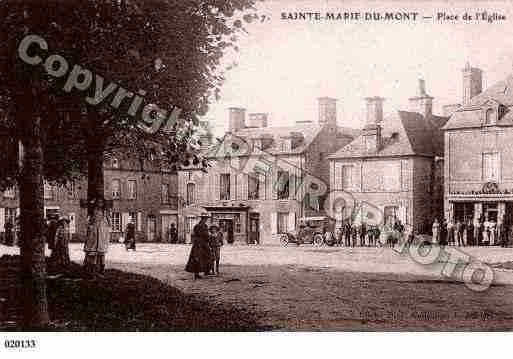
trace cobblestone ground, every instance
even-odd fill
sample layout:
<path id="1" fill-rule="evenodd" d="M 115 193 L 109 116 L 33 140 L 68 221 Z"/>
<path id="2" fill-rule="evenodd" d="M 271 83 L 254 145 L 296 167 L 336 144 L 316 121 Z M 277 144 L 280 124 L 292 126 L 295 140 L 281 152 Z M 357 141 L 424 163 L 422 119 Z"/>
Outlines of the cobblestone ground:
<path id="1" fill-rule="evenodd" d="M 442 276 L 443 263 L 426 266 L 417 264 L 407 255 L 401 255 L 388 248 L 285 247 L 223 246 L 221 275 L 194 281 L 191 275 L 183 271 L 190 247 L 186 245 L 154 244 L 139 244 L 137 252 L 126 252 L 122 245 L 115 244 L 110 248 L 107 266 L 153 276 L 188 293 L 192 293 L 219 303 L 227 303 L 265 313 L 264 325 L 283 330 L 453 330 L 473 331 L 513 329 L 513 271 L 508 269 L 513 262 L 513 249 L 494 248 L 464 248 L 463 252 L 495 267 L 495 282 L 488 290 L 481 292 L 471 291 L 460 281 Z M 81 261 L 83 257 L 81 245 L 73 244 L 71 250 L 72 260 Z"/>

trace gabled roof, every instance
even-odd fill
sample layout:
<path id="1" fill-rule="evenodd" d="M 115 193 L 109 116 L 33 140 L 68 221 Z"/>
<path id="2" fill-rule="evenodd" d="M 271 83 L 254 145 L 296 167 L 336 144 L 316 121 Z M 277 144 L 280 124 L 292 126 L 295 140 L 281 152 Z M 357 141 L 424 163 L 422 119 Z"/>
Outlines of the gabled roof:
<path id="1" fill-rule="evenodd" d="M 464 105 L 453 114 L 448 122 L 443 128 L 443 130 L 465 128 L 481 127 L 483 119 L 482 108 L 492 104 L 504 106 L 503 116 L 496 123 L 497 126 L 509 126 L 513 125 L 513 74 L 491 86 L 481 93 L 470 100 L 468 104 Z"/>
<path id="2" fill-rule="evenodd" d="M 349 144 L 328 157 L 331 159 L 344 158 L 379 157 L 414 155 L 421 155 L 428 156 L 443 155 L 443 137 L 439 127 L 444 125 L 448 118 L 437 116 L 432 116 L 426 119 L 419 113 L 404 111 L 398 111 L 392 115 L 386 117 L 381 123 L 381 128 L 382 144 L 379 151 L 368 152 L 365 146 L 365 141 L 363 133 Z"/>
<path id="3" fill-rule="evenodd" d="M 283 126 L 252 128 L 243 128 L 233 134 L 247 141 L 256 138 L 268 137 L 273 139 L 272 146 L 261 151 L 274 155 L 278 155 L 300 154 L 306 151 L 320 133 L 327 125 L 312 123 L 303 123 L 290 126 Z M 283 138 L 289 137 L 293 134 L 301 134 L 303 137 L 301 143 L 295 147 L 289 150 L 283 150 L 281 146 L 281 142 Z M 353 138 L 361 132 L 356 129 L 344 127 L 337 127 L 337 129 L 339 136 L 347 136 Z M 208 150 L 208 154 L 217 154 L 215 147 Z"/>

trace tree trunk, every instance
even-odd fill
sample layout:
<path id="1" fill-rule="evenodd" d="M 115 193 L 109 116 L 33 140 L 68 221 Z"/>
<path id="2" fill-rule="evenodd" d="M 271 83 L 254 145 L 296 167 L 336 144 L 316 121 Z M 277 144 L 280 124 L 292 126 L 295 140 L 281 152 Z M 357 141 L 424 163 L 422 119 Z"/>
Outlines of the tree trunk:
<path id="1" fill-rule="evenodd" d="M 23 303 L 24 310 L 23 325 L 25 329 L 37 330 L 46 328 L 49 324 L 48 306 L 46 292 L 46 282 L 43 226 L 44 210 L 43 161 L 43 143 L 41 133 L 41 119 L 32 117 L 29 122 L 25 117 L 25 134 L 22 139 L 24 153 L 21 162 L 22 166 L 19 184 L 20 199 L 21 255 L 22 263 Z"/>
<path id="2" fill-rule="evenodd" d="M 88 176 L 87 205 L 88 216 L 96 221 L 101 217 L 101 211 L 105 208 L 104 187 L 103 158 L 104 143 L 102 137 L 97 133 L 92 132 L 88 137 L 87 143 L 88 159 Z M 99 125 L 99 118 L 97 114 L 93 112 L 90 119 L 90 123 L 93 129 L 94 128 Z M 94 264 L 88 262 L 86 266 L 94 272 L 99 272 L 101 268 L 97 260 Z"/>

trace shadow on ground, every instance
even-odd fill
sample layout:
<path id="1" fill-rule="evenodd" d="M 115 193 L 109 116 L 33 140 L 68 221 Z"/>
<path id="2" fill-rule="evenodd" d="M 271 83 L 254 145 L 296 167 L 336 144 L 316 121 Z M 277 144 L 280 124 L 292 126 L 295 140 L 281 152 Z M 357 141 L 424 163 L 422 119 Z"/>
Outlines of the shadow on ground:
<path id="1" fill-rule="evenodd" d="M 73 263 L 70 270 L 63 275 L 49 276 L 47 283 L 49 310 L 52 321 L 52 330 L 61 331 L 258 331 L 270 329 L 259 325 L 257 315 L 252 311 L 223 304 L 210 302 L 196 298 L 158 280 L 148 276 L 125 272 L 115 269 L 108 269 L 104 276 L 93 278 L 86 276 L 79 265 Z M 21 286 L 18 275 L 14 275 L 18 257 L 4 256 L 0 259 L 0 268 L 10 267 L 10 282 L 2 282 L 0 289 L 0 296 L 3 300 L 0 309 L 0 330 L 18 330 L 21 310 L 20 302 Z"/>

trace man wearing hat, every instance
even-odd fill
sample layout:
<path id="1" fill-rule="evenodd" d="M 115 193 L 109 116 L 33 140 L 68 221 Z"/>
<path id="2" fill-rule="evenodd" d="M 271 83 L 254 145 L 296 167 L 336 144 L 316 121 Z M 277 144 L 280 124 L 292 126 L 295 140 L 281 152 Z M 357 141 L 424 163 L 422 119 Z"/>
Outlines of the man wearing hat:
<path id="1" fill-rule="evenodd" d="M 185 270 L 190 273 L 194 273 L 194 278 L 198 279 L 202 277 L 198 274 L 201 272 L 208 274 L 210 271 L 212 263 L 212 258 L 209 243 L 209 229 L 206 223 L 208 218 L 210 218 L 208 213 L 205 212 L 200 215 L 200 222 L 194 226 L 191 238 L 192 240 L 192 246 L 188 261 L 186 265 Z"/>

